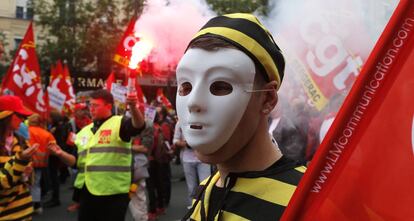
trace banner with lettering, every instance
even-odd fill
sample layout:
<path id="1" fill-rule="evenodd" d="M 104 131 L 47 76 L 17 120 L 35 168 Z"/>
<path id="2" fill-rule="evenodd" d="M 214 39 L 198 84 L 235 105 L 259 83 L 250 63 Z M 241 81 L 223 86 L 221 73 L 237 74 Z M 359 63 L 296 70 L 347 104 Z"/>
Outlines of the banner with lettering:
<path id="1" fill-rule="evenodd" d="M 297 189 L 283 216 L 282 221 L 303 221 L 308 220 L 329 221 L 333 220 L 338 221 L 371 220 L 381 221 L 396 220 L 414 220 L 414 211 L 412 207 L 414 203 L 414 189 L 411 181 L 414 176 L 414 104 L 411 99 L 414 92 L 414 76 L 411 72 L 414 68 L 414 2 L 410 0 L 401 0 L 391 19 L 367 61 L 327 134 Z"/>
<path id="2" fill-rule="evenodd" d="M 26 33 L 6 74 L 2 82 L 1 94 L 12 94 L 20 97 L 23 101 L 25 106 L 33 111 L 45 116 L 47 110 L 44 95 L 42 88 L 40 74 L 40 70 L 35 48 L 35 44 L 32 23 L 30 23 Z"/>
<path id="3" fill-rule="evenodd" d="M 290 10 L 290 13 L 301 14 L 301 16 L 284 15 L 278 20 L 287 20 L 287 22 L 281 24 L 280 31 L 275 32 L 282 47 L 286 47 L 284 51 L 287 64 L 287 75 L 292 71 L 303 89 L 306 95 L 310 101 L 319 112 L 325 109 L 330 101 L 336 95 L 343 92 L 347 93 L 359 74 L 362 66 L 366 59 L 375 42 L 375 38 L 370 33 L 367 27 L 366 17 L 361 13 L 363 5 L 355 1 L 340 0 L 340 1 L 309 0 L 295 6 L 294 12 Z M 299 91 L 295 87 L 293 90 Z M 291 4 L 289 3 L 279 3 L 282 4 Z"/>
<path id="4" fill-rule="evenodd" d="M 272 115 L 272 123 L 276 122 L 281 115 L 283 120 L 274 130 L 270 131 L 274 137 L 279 137 L 287 128 L 282 128 L 286 125 L 294 124 L 299 138 L 289 144 L 280 146 L 282 153 L 296 160 L 303 161 L 310 161 L 323 139 L 344 100 L 356 79 L 360 74 L 361 70 L 397 4 L 399 0 L 375 0 L 375 4 L 371 1 L 347 0 L 326 1 L 322 0 L 308 0 L 303 2 L 295 1 L 278 1 L 268 15 L 263 19 L 265 24 L 273 34 L 284 55 L 286 62 L 285 74 L 281 88 L 278 92 L 279 102 Z M 284 121 L 291 121 L 289 124 Z"/>

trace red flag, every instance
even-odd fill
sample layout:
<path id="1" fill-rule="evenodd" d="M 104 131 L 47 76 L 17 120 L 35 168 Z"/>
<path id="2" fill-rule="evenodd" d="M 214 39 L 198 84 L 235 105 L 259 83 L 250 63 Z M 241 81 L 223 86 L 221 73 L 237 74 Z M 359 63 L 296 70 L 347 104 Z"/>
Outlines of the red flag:
<path id="1" fill-rule="evenodd" d="M 411 98 L 414 93 L 414 77 L 412 73 L 414 66 L 414 2 L 409 0 L 402 0 L 397 8 L 354 85 L 326 136 L 283 216 L 282 220 L 287 221 L 317 220 L 322 221 L 329 220 L 342 221 L 365 220 L 414 220 L 414 192 L 411 181 L 414 176 L 414 105 Z"/>
<path id="2" fill-rule="evenodd" d="M 119 44 L 118 44 L 116 52 L 114 57 L 113 60 L 117 63 L 127 68 L 132 54 L 132 48 L 139 39 L 138 38 L 134 36 L 134 28 L 136 21 L 136 17 L 134 16 L 130 21 L 130 22 Z"/>
<path id="3" fill-rule="evenodd" d="M 164 96 L 163 90 L 162 88 L 158 88 L 157 91 L 157 96 L 156 98 L 158 102 L 163 104 L 164 105 L 168 108 L 172 108 L 172 104 L 171 103 L 165 95 Z"/>
<path id="4" fill-rule="evenodd" d="M 41 84 L 39 64 L 35 50 L 35 44 L 32 24 L 31 22 L 24 37 L 16 53 L 16 55 L 3 80 L 1 90 L 1 94 L 13 94 L 20 97 L 29 109 L 42 115 L 46 112 L 46 105 Z"/>
<path id="5" fill-rule="evenodd" d="M 70 113 L 73 108 L 75 96 L 74 95 L 72 86 L 68 69 L 65 69 L 60 60 L 58 60 L 56 64 L 56 68 L 50 70 L 52 71 L 49 85 L 47 89 L 49 97 L 49 103 L 50 107 L 59 111 L 63 113 Z"/>
<path id="6" fill-rule="evenodd" d="M 74 92 L 71 79 L 70 73 L 67 64 L 64 64 L 63 66 L 63 70 L 64 82 L 66 87 L 64 92 L 66 93 L 65 109 L 67 113 L 73 113 L 75 101 L 76 98 Z"/>
<path id="7" fill-rule="evenodd" d="M 145 105 L 147 102 L 146 98 L 140 85 L 137 80 L 136 82 L 136 86 L 135 84 L 138 100 L 139 105 L 139 109 L 140 109 L 142 113 L 145 113 Z"/>
<path id="8" fill-rule="evenodd" d="M 366 15 L 359 12 L 363 4 L 358 1 L 352 1 L 342 0 L 328 3 L 324 0 L 309 0 L 301 4 L 295 5 L 295 10 L 297 14 L 301 14 L 301 16 L 284 16 L 284 21 L 279 21 L 274 27 L 280 30 L 280 40 L 281 46 L 286 45 L 284 52 L 287 65 L 287 74 L 284 76 L 295 76 L 295 78 L 287 78 L 293 85 L 289 87 L 290 92 L 282 91 L 282 93 L 292 93 L 288 96 L 302 96 L 305 92 L 307 97 L 311 102 L 312 107 L 320 111 L 326 111 L 327 108 L 334 108 L 327 105 L 335 100 L 335 96 L 340 93 L 347 93 L 353 84 L 360 71 L 361 66 L 366 60 L 374 44 L 372 35 L 366 27 L 367 23 Z M 301 83 L 302 89 L 295 87 L 297 83 Z M 340 107 L 335 106 L 335 111 Z M 284 10 L 287 7 L 281 6 Z M 372 25 L 373 21 L 368 24 Z M 316 7 L 318 9 L 315 14 Z"/>
<path id="9" fill-rule="evenodd" d="M 50 71 L 50 82 L 52 82 L 55 78 L 56 80 L 57 76 L 56 65 L 55 67 L 52 63 Z"/>
<path id="10" fill-rule="evenodd" d="M 111 91 L 112 84 L 115 82 L 115 75 L 113 71 L 112 71 L 107 78 L 105 82 L 104 89 L 109 90 L 107 91 Z"/>

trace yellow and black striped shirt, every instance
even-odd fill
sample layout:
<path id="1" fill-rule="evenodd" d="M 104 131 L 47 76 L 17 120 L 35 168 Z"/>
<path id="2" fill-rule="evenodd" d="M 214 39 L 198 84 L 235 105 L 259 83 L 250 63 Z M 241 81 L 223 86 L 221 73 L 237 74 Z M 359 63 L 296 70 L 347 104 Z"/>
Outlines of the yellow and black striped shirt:
<path id="1" fill-rule="evenodd" d="M 189 214 L 191 213 L 190 220 L 202 221 L 219 220 L 231 221 L 234 220 L 249 220 L 272 221 L 279 220 L 306 169 L 304 166 L 299 166 L 295 162 L 283 157 L 266 170 L 257 172 L 235 173 L 230 173 L 225 180 L 225 188 L 218 188 L 214 186 L 220 177 L 219 173 L 204 181 L 200 184 L 198 192 L 192 208 Z"/>
<path id="2" fill-rule="evenodd" d="M 3 148 L 0 155 L 0 221 L 7 220 L 30 220 L 33 212 L 32 199 L 28 185 L 22 179 L 22 175 L 25 168 L 29 163 L 29 161 L 21 160 L 18 153 L 22 150 L 21 143 L 15 136 L 14 138 L 10 155 Z"/>

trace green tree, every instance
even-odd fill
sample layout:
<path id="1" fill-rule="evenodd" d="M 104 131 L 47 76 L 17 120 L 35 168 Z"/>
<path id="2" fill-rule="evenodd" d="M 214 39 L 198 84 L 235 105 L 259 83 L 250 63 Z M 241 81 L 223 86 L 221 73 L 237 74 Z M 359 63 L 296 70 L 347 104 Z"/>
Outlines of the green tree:
<path id="1" fill-rule="evenodd" d="M 83 59 L 84 57 L 81 52 L 81 49 L 84 42 L 84 36 L 93 13 L 93 6 L 89 3 L 85 3 L 79 0 L 56 0 L 52 1 L 42 0 L 34 1 L 34 12 L 36 16 L 35 23 L 41 26 L 42 33 L 39 29 L 37 31 L 39 38 L 37 45 L 40 65 L 43 73 L 48 75 L 47 71 L 51 64 L 55 63 L 57 59 L 66 60 L 71 69 L 79 70 L 88 63 L 90 59 Z"/>
<path id="2" fill-rule="evenodd" d="M 58 59 L 65 60 L 73 72 L 77 72 L 90 71 L 96 73 L 109 73 L 116 47 L 121 38 L 132 13 L 141 12 L 144 4 L 144 0 L 122 0 L 118 1 L 106 0 L 98 0 L 94 1 L 86 0 L 36 0 L 34 3 L 34 11 L 36 16 L 36 24 L 40 25 L 43 31 L 39 38 L 43 43 L 38 45 L 39 58 L 43 73 L 47 76 L 50 65 Z"/>
<path id="3" fill-rule="evenodd" d="M 220 15 L 230 13 L 243 12 L 247 13 L 258 12 L 258 13 L 263 15 L 267 15 L 268 11 L 268 0 L 207 0 L 207 2 L 210 6 L 216 13 Z"/>
<path id="4" fill-rule="evenodd" d="M 0 82 L 2 81 L 3 77 L 6 73 L 11 63 L 12 58 L 14 55 L 16 51 L 17 50 L 12 50 L 7 52 L 5 49 L 8 45 L 8 44 L 6 41 L 6 35 L 1 30 L 0 32 Z"/>
<path id="5" fill-rule="evenodd" d="M 122 10 L 124 11 L 125 17 L 124 21 L 122 22 L 126 23 L 130 21 L 128 20 L 133 17 L 133 15 L 139 16 L 140 15 L 141 15 L 146 4 L 146 0 L 125 0 L 124 3 Z"/>

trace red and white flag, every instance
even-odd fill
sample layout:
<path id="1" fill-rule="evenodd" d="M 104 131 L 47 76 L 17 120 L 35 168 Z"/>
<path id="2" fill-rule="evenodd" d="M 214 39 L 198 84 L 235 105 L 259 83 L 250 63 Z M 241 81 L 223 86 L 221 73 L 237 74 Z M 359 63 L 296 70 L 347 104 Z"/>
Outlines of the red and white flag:
<path id="1" fill-rule="evenodd" d="M 337 221 L 372 220 L 378 221 L 401 220 L 414 220 L 414 189 L 411 182 L 414 176 L 414 105 L 412 97 L 414 93 L 414 62 L 414 2 L 410 0 L 401 0 L 397 8 L 350 92 L 297 189 L 282 218 L 283 221 L 303 221 L 308 220 L 329 221 L 333 220 Z"/>
<path id="2" fill-rule="evenodd" d="M 157 90 L 157 94 L 156 99 L 159 103 L 162 103 L 165 107 L 170 108 L 172 108 L 172 104 L 171 103 L 166 96 L 165 96 L 162 88 L 158 88 Z"/>
<path id="3" fill-rule="evenodd" d="M 115 75 L 113 71 L 112 71 L 107 78 L 105 82 L 104 89 L 109 90 L 107 91 L 111 91 L 112 85 L 114 82 L 115 84 Z"/>
<path id="4" fill-rule="evenodd" d="M 137 93 L 138 100 L 139 106 L 139 108 L 143 114 L 145 111 L 145 107 L 147 103 L 147 100 L 139 83 L 138 80 L 137 80 L 135 85 Z"/>
<path id="5" fill-rule="evenodd" d="M 65 86 L 64 92 L 66 93 L 67 97 L 66 101 L 65 102 L 64 108 L 67 113 L 73 113 L 74 109 L 75 101 L 76 98 L 72 84 L 70 72 L 67 64 L 64 64 L 63 67 L 63 73 Z"/>
<path id="6" fill-rule="evenodd" d="M 132 17 L 124 34 L 122 38 L 117 47 L 113 60 L 114 61 L 122 66 L 127 67 L 128 67 L 132 54 L 132 49 L 136 42 L 139 41 L 139 37 L 138 39 L 134 34 L 134 29 L 137 18 L 135 16 L 133 17 Z"/>
<path id="7" fill-rule="evenodd" d="M 48 88 L 47 87 L 50 107 L 59 111 L 60 112 L 69 114 L 72 113 L 75 101 L 75 97 L 72 85 L 69 71 L 67 66 L 62 64 L 59 59 L 56 64 L 55 68 L 51 67 L 51 73 L 50 82 Z"/>
<path id="8" fill-rule="evenodd" d="M 67 96 L 63 91 L 61 87 L 63 79 L 63 67 L 59 59 L 56 64 L 55 68 L 51 67 L 51 73 L 49 85 L 47 88 L 49 100 L 49 104 L 51 108 L 56 110 L 60 112 L 63 112 L 65 103 Z"/>
<path id="9" fill-rule="evenodd" d="M 27 108 L 42 115 L 46 114 L 47 110 L 44 95 L 41 84 L 40 71 L 39 65 L 35 49 L 35 44 L 32 23 L 30 23 L 24 38 L 21 43 L 11 64 L 2 82 L 1 94 L 12 94 L 20 97 Z"/>

